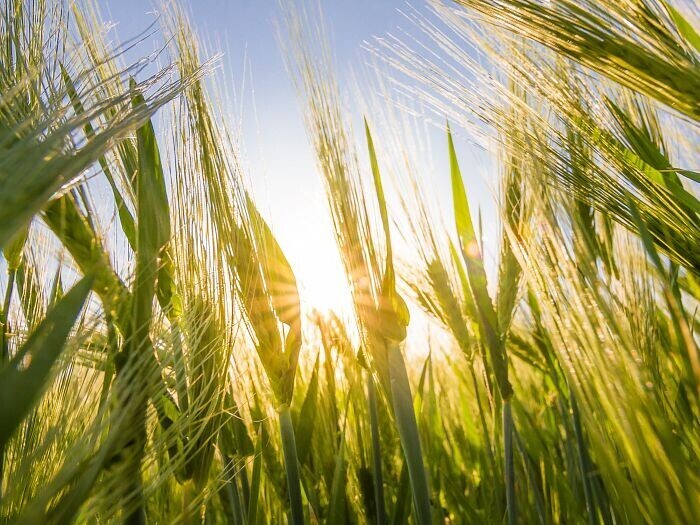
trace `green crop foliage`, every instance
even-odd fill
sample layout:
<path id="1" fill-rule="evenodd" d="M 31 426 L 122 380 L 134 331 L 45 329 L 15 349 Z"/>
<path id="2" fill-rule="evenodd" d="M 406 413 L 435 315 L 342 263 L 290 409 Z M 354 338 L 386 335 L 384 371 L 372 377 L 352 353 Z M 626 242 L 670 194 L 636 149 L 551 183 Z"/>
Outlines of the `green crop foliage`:
<path id="1" fill-rule="evenodd" d="M 245 168 L 213 62 L 205 60 L 183 9 L 170 1 L 150 30 L 167 42 L 156 64 L 143 40 L 133 40 L 132 52 L 145 48 L 143 61 L 124 65 L 122 47 L 107 43 L 98 9 L 91 1 L 3 0 L 0 11 L 0 524 L 104 523 L 422 525 L 453 524 L 695 524 L 700 506 L 700 182 L 700 13 L 694 3 L 677 0 L 430 0 L 406 12 L 412 31 L 367 43 L 376 79 L 362 77 L 354 94 L 340 88 L 347 71 L 336 72 L 321 14 L 307 2 L 281 1 L 280 41 L 324 188 L 335 241 L 353 311 L 318 311 L 305 299 L 302 275 L 277 231 L 247 183 L 258 167 Z M 468 140 L 480 144 L 493 167 L 497 224 L 483 226 L 473 170 L 461 150 Z M 422 120 L 437 122 L 443 142 L 434 153 L 444 170 L 425 169 Z M 437 211 L 428 185 L 451 188 L 449 204 Z"/>

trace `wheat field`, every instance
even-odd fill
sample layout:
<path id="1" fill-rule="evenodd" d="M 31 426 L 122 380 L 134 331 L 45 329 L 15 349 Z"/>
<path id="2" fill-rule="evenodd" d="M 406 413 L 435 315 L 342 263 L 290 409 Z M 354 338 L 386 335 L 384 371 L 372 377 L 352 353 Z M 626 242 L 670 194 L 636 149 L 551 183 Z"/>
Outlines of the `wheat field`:
<path id="1" fill-rule="evenodd" d="M 35 524 L 411 524 L 695 524 L 700 517 L 700 199 L 700 6 L 691 0 L 423 0 L 405 8 L 411 33 L 378 36 L 362 46 L 371 71 L 349 89 L 319 2 L 280 0 L 279 49 L 294 87 L 324 196 L 349 308 L 307 304 L 281 240 L 249 184 L 257 169 L 247 164 L 216 79 L 226 74 L 194 33 L 186 4 L 159 3 L 159 15 L 143 34 L 110 39 L 98 3 L 89 0 L 0 0 L 0 523 Z M 473 198 L 474 169 L 460 154 L 465 143 L 483 146 L 493 164 L 497 239 L 485 239 L 482 215 Z M 424 125 L 440 135 L 431 152 L 448 168 L 427 177 L 423 169 Z M 441 181 L 450 188 L 449 210 L 436 208 L 430 189 Z M 165 43 L 154 58 L 148 41 L 155 36 Z"/>

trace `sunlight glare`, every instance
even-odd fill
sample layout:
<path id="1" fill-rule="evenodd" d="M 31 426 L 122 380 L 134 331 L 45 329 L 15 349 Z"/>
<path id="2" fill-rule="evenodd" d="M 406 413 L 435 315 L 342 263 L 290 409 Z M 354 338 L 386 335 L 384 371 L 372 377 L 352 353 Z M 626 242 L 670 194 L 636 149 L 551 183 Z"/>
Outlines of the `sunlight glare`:
<path id="1" fill-rule="evenodd" d="M 310 312 L 315 309 L 322 313 L 335 312 L 343 316 L 351 315 L 353 310 L 352 300 L 348 283 L 341 262 L 332 244 L 330 248 L 320 249 L 305 257 L 303 263 L 297 267 L 298 278 L 302 307 L 305 311 Z"/>

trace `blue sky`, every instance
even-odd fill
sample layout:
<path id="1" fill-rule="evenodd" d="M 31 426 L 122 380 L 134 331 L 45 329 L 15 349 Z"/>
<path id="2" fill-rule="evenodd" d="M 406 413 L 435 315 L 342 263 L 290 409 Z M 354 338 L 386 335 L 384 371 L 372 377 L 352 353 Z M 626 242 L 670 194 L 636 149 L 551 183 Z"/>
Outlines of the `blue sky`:
<path id="1" fill-rule="evenodd" d="M 236 107 L 228 108 L 236 130 L 239 122 L 247 174 L 260 208 L 271 224 L 295 270 L 302 289 L 302 298 L 321 307 L 335 307 L 344 282 L 332 235 L 320 178 L 306 133 L 297 95 L 285 69 L 283 55 L 278 44 L 277 29 L 282 20 L 277 0 L 192 0 L 187 6 L 195 30 L 213 52 L 224 52 L 217 76 L 226 88 L 235 93 Z M 366 64 L 367 54 L 362 48 L 363 41 L 395 31 L 399 27 L 410 30 L 412 26 L 398 10 L 407 6 L 405 0 L 322 0 L 322 7 L 336 65 L 341 82 Z M 116 24 L 117 35 L 122 42 L 143 32 L 154 19 L 154 4 L 141 0 L 99 0 L 104 19 Z M 449 182 L 443 133 L 435 128 L 433 164 L 445 175 L 430 183 L 449 208 Z M 464 169 L 476 191 L 472 192 L 477 204 L 489 206 L 491 196 L 486 184 Z M 464 164 L 474 166 L 475 153 L 463 143 Z M 157 47 L 158 43 L 145 41 L 140 49 L 147 52 Z M 362 115 L 352 115 L 354 120 Z M 494 222 L 487 216 L 486 222 Z"/>

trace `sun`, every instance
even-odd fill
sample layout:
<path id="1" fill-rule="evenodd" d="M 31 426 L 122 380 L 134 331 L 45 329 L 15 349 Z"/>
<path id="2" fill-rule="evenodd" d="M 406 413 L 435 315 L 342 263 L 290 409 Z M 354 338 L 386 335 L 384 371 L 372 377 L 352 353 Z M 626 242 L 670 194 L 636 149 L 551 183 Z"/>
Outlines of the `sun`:
<path id="1" fill-rule="evenodd" d="M 354 314 L 351 292 L 337 246 L 332 224 L 329 217 L 322 188 L 318 187 L 315 192 L 306 187 L 305 206 L 295 207 L 291 216 L 279 215 L 275 230 L 275 234 L 294 272 L 303 313 L 310 314 L 315 311 L 322 314 L 333 312 L 347 319 Z"/>
<path id="2" fill-rule="evenodd" d="M 353 310 L 352 297 L 345 273 L 337 253 L 331 249 L 323 249 L 307 256 L 297 270 L 297 278 L 302 308 L 308 312 L 315 310 L 323 313 L 334 312 L 343 316 L 350 315 Z M 334 248 L 333 244 L 325 248 Z"/>

